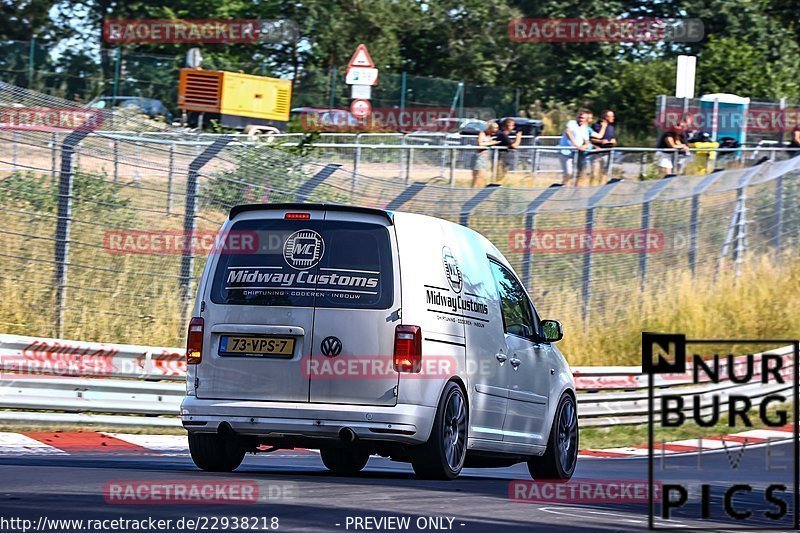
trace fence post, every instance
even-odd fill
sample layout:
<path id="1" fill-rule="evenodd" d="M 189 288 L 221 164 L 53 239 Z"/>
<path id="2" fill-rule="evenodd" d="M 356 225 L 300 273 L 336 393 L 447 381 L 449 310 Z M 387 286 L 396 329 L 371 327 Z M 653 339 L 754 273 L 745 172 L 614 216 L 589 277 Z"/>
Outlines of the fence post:
<path id="1" fill-rule="evenodd" d="M 783 198 L 784 194 L 783 189 L 783 174 L 781 174 L 777 177 L 776 190 L 775 217 L 776 218 L 775 227 L 774 245 L 776 252 L 776 261 L 780 261 L 780 254 L 782 247 L 783 204 Z"/>
<path id="2" fill-rule="evenodd" d="M 455 184 L 455 171 L 456 155 L 456 151 L 454 148 L 449 150 L 450 152 L 450 173 L 449 184 L 452 188 Z"/>
<path id="3" fill-rule="evenodd" d="M 400 139 L 400 143 L 401 147 L 399 153 L 400 151 L 399 162 L 399 177 L 402 177 L 405 168 L 406 154 L 405 145 L 406 147 L 406 137 L 404 133 Z M 406 183 L 409 181 L 406 179 Z"/>
<path id="4" fill-rule="evenodd" d="M 35 64 L 35 39 L 31 38 L 29 45 L 29 50 L 28 73 L 28 88 L 31 89 L 33 88 L 33 81 Z"/>
<path id="5" fill-rule="evenodd" d="M 358 180 L 357 176 L 358 174 L 361 156 L 361 152 L 360 141 L 362 134 L 360 133 L 355 135 L 355 142 L 356 146 L 354 154 L 353 170 L 352 175 L 352 188 L 354 189 L 356 184 Z"/>
<path id="6" fill-rule="evenodd" d="M 405 180 L 406 186 L 410 182 L 412 170 L 413 160 L 413 146 L 409 146 L 408 149 L 406 164 L 406 176 Z"/>
<path id="7" fill-rule="evenodd" d="M 303 183 L 298 188 L 295 195 L 295 202 L 305 202 L 314 190 L 341 167 L 342 165 L 329 163 L 314 175 Z"/>
<path id="8" fill-rule="evenodd" d="M 783 145 L 784 133 L 784 126 L 786 123 L 786 106 L 787 100 L 785 97 L 780 99 L 779 104 L 780 112 L 780 116 L 781 120 L 779 122 L 780 125 L 777 137 L 777 141 L 779 145 Z"/>
<path id="9" fill-rule="evenodd" d="M 119 176 L 119 141 L 116 137 L 113 141 L 113 180 L 115 184 L 118 182 Z"/>
<path id="10" fill-rule="evenodd" d="M 50 183 L 53 184 L 55 180 L 57 161 L 57 154 L 58 134 L 55 132 L 51 132 L 51 168 Z"/>
<path id="11" fill-rule="evenodd" d="M 185 240 L 190 240 L 196 228 L 197 207 L 199 195 L 199 173 L 202 167 L 221 151 L 233 138 L 229 136 L 224 136 L 218 138 L 189 164 L 183 230 Z M 184 318 L 190 310 L 190 303 L 193 296 L 192 286 L 195 255 L 190 246 L 184 246 L 182 254 L 180 280 L 181 296 L 184 307 Z"/>
<path id="12" fill-rule="evenodd" d="M 405 116 L 404 114 L 406 97 L 407 75 L 404 70 L 401 74 L 401 83 L 400 106 L 400 110 L 401 116 Z"/>
<path id="13" fill-rule="evenodd" d="M 562 185 L 556 183 L 551 185 L 528 204 L 526 211 L 525 226 L 524 230 L 526 239 L 523 253 L 522 272 L 523 282 L 526 288 L 530 287 L 532 267 L 532 252 L 530 244 L 535 226 L 535 216 L 539 208 L 552 196 L 557 192 Z"/>
<path id="14" fill-rule="evenodd" d="M 613 173 L 613 168 L 615 153 L 616 153 L 614 148 L 611 148 L 608 155 L 607 167 L 606 172 L 606 176 L 609 180 L 613 178 L 612 171 Z"/>
<path id="15" fill-rule="evenodd" d="M 115 66 L 113 84 L 113 92 L 112 107 L 116 105 L 116 101 L 118 94 L 118 87 L 120 75 L 121 65 L 121 48 L 115 48 Z"/>
<path id="16" fill-rule="evenodd" d="M 642 205 L 641 223 L 640 227 L 644 235 L 644 248 L 639 250 L 640 290 L 644 290 L 644 284 L 647 272 L 647 266 L 650 223 L 650 207 L 651 203 L 661 192 L 665 188 L 670 184 L 670 178 L 665 178 L 658 182 L 645 193 L 644 201 Z"/>
<path id="17" fill-rule="evenodd" d="M 499 153 L 500 153 L 499 149 L 493 148 L 489 148 L 492 154 L 491 182 L 494 183 L 497 179 L 497 175 L 499 168 Z"/>
<path id="18" fill-rule="evenodd" d="M 532 173 L 535 178 L 539 168 L 540 164 L 540 159 L 539 138 L 537 135 L 533 140 L 533 154 Z"/>
<path id="19" fill-rule="evenodd" d="M 720 176 L 713 173 L 704 178 L 694 189 L 692 192 L 690 223 L 689 229 L 690 233 L 688 257 L 689 266 L 693 276 L 696 274 L 697 252 L 697 241 L 699 217 L 700 197 L 703 192 Z"/>
<path id="20" fill-rule="evenodd" d="M 481 203 L 486 200 L 489 196 L 501 187 L 499 184 L 491 184 L 480 190 L 463 205 L 459 218 L 459 223 L 465 227 L 469 227 L 469 222 L 472 211 Z"/>
<path id="21" fill-rule="evenodd" d="M 330 93 L 329 100 L 329 109 L 333 109 L 335 106 L 335 98 L 336 76 L 336 67 L 331 65 L 329 73 L 330 81 L 329 89 Z"/>
<path id="22" fill-rule="evenodd" d="M 167 216 L 171 214 L 173 202 L 173 193 L 174 163 L 174 152 L 175 146 L 172 142 L 169 146 L 168 173 L 167 192 L 167 203 L 166 210 Z M 116 158 L 115 161 L 116 164 Z"/>
<path id="23" fill-rule="evenodd" d="M 600 201 L 613 191 L 622 180 L 616 179 L 612 179 L 607 184 L 602 186 L 590 197 L 586 212 L 586 216 L 585 231 L 590 235 L 592 235 L 595 219 L 595 210 Z M 584 252 L 584 257 L 582 273 L 582 316 L 584 323 L 588 318 L 589 308 L 591 297 L 591 288 L 593 256 L 591 249 Z"/>
<path id="24" fill-rule="evenodd" d="M 745 254 L 747 249 L 746 234 L 747 227 L 746 210 L 746 188 L 754 176 L 760 173 L 765 168 L 761 165 L 758 165 L 739 178 L 739 182 L 736 191 L 736 204 L 729 225 L 728 233 L 721 253 L 720 260 L 722 260 L 728 252 L 728 248 L 732 246 L 733 250 L 733 257 L 735 268 L 735 273 L 737 277 L 741 274 L 741 263 Z"/>
<path id="25" fill-rule="evenodd" d="M 73 181 L 74 174 L 73 167 L 73 157 L 75 148 L 91 131 L 87 128 L 73 131 L 67 135 L 61 147 L 61 163 L 59 183 L 59 191 L 56 234 L 55 239 L 55 307 L 55 337 L 61 337 L 63 333 L 64 313 L 64 303 L 67 280 L 67 263 L 69 251 Z"/>

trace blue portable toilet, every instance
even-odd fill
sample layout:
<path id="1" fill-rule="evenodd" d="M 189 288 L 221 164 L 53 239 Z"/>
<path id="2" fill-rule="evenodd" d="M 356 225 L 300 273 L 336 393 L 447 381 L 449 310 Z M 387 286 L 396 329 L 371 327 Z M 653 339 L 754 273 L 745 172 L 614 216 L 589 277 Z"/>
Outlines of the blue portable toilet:
<path id="1" fill-rule="evenodd" d="M 706 94 L 700 98 L 700 110 L 697 122 L 694 126 L 697 130 L 710 133 L 714 141 L 727 137 L 733 138 L 742 145 L 746 141 L 747 121 L 747 115 L 750 99 L 727 93 Z"/>

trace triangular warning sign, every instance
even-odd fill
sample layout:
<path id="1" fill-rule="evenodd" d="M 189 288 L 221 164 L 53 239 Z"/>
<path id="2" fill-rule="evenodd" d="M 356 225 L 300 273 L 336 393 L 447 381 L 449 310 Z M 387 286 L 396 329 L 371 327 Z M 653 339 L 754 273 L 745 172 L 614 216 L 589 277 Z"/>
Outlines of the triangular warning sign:
<path id="1" fill-rule="evenodd" d="M 365 45 L 364 44 L 360 44 L 351 58 L 348 67 L 365 67 L 374 68 L 374 64 Z"/>

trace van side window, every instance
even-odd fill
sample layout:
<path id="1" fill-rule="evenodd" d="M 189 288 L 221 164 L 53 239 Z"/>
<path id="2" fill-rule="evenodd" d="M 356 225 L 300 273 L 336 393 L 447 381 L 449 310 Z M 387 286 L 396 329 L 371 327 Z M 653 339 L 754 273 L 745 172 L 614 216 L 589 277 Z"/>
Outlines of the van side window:
<path id="1" fill-rule="evenodd" d="M 502 314 L 506 333 L 517 335 L 523 337 L 529 337 L 537 332 L 530 302 L 523 287 L 509 270 L 494 261 L 490 261 L 493 276 L 497 285 L 500 297 Z"/>

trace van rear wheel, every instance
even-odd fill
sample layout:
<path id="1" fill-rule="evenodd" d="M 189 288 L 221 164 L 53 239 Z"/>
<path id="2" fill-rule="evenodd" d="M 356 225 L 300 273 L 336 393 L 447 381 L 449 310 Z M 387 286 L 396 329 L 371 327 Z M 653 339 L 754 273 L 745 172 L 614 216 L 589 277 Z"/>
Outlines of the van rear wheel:
<path id="1" fill-rule="evenodd" d="M 428 441 L 417 450 L 412 462 L 413 469 L 419 478 L 426 479 L 453 480 L 460 474 L 463 467 L 466 455 L 468 418 L 468 410 L 466 400 L 462 390 L 455 382 L 449 382 L 446 387 L 438 405 L 433 427 Z"/>
<path id="2" fill-rule="evenodd" d="M 575 399 L 569 394 L 564 394 L 561 398 L 554 417 L 545 453 L 541 456 L 535 456 L 528 459 L 528 467 L 530 475 L 537 480 L 546 480 L 558 482 L 566 482 L 572 477 L 577 463 L 578 447 L 578 419 Z"/>
<path id="3" fill-rule="evenodd" d="M 188 436 L 189 448 L 192 459 L 196 466 L 205 471 L 214 472 L 230 472 L 234 470 L 242 463 L 245 453 L 244 449 L 229 439 L 217 434 L 209 433 L 198 433 L 190 432 Z"/>
<path id="4" fill-rule="evenodd" d="M 320 450 L 320 455 L 323 463 L 330 471 L 338 474 L 349 475 L 356 474 L 364 468 L 369 458 L 368 453 L 350 449 L 334 448 L 324 448 Z"/>

